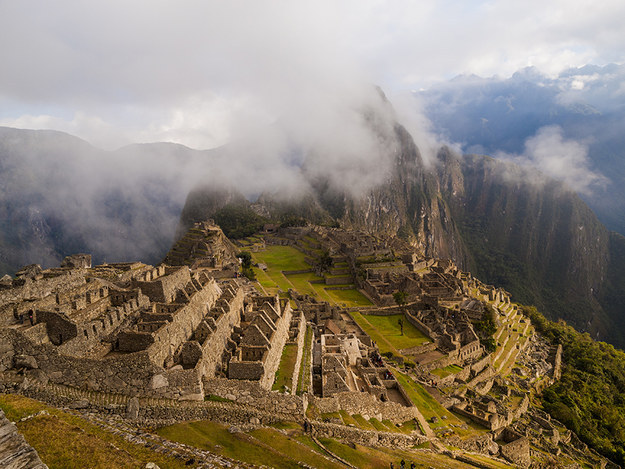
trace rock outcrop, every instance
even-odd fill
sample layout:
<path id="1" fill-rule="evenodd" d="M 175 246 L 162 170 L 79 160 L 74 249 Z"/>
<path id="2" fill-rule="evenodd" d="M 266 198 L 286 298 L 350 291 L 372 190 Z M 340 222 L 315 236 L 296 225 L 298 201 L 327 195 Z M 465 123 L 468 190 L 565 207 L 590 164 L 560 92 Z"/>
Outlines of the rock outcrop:
<path id="1" fill-rule="evenodd" d="M 6 418 L 4 412 L 0 409 L 0 467 L 7 469 L 47 469 L 47 466 L 40 459 L 35 449 L 29 445 L 18 431 L 17 427 Z"/>

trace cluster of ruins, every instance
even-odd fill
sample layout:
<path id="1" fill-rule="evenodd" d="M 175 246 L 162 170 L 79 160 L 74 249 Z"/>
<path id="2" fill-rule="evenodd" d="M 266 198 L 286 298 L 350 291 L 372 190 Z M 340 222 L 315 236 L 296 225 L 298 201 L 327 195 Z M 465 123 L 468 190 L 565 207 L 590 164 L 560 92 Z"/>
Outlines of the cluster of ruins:
<path id="1" fill-rule="evenodd" d="M 58 268 L 27 267 L 0 282 L 0 341 L 6 345 L 0 351 L 0 370 L 21 369 L 41 381 L 97 391 L 201 401 L 211 392 L 229 400 L 252 382 L 266 391 L 272 388 L 285 345 L 297 347 L 292 389 L 285 389 L 294 399 L 298 382 L 303 401 L 295 406 L 305 410 L 308 403 L 327 413 L 341 410 L 388 419 L 395 423 L 422 418 L 395 375 L 400 366 L 425 386 L 437 387 L 444 406 L 490 430 L 502 432 L 527 412 L 530 390 L 542 388 L 559 376 L 561 349 L 555 351 L 530 332 L 530 326 L 505 291 L 484 285 L 448 260 L 436 260 L 415 254 L 411 248 L 399 240 L 384 241 L 368 234 L 321 227 L 290 228 L 268 236 L 267 243 L 291 244 L 312 258 L 319 249 L 329 253 L 334 264 L 325 283 L 332 284 L 332 278 L 348 279 L 360 288 L 376 305 L 361 312 L 372 315 L 400 315 L 428 339 L 424 343 L 400 351 L 402 356 L 382 357 L 377 346 L 346 309 L 291 291 L 269 296 L 259 291 L 246 278 L 240 278 L 235 248 L 212 223 L 201 223 L 193 227 L 175 246 L 161 265 L 154 267 L 139 263 L 119 263 L 91 266 L 90 255 L 69 256 Z M 497 352 L 486 351 L 476 324 L 490 307 L 497 314 Z M 522 437 L 511 431 L 501 434 L 507 445 Z M 507 346 L 512 337 L 523 338 L 515 346 Z M 506 369 L 508 378 L 502 378 L 500 370 Z"/>

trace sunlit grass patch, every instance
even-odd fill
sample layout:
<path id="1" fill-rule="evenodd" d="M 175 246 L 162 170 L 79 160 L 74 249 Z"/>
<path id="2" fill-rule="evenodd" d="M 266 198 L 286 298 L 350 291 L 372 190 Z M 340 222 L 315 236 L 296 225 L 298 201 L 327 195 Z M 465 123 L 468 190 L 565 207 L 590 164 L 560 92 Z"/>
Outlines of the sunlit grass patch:
<path id="1" fill-rule="evenodd" d="M 293 385 L 292 378 L 297 358 L 298 346 L 294 344 L 284 345 L 282 356 L 279 367 L 276 373 L 275 380 L 272 388 L 273 390 L 284 391 L 287 386 L 291 390 Z"/>

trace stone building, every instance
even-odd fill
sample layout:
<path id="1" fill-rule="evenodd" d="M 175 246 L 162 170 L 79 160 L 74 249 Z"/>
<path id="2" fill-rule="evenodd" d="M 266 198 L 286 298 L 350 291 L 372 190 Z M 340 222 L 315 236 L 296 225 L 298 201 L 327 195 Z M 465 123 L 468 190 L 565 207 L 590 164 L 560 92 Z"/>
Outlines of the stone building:
<path id="1" fill-rule="evenodd" d="M 240 332 L 235 330 L 236 348 L 228 366 L 228 378 L 233 379 L 240 379 L 257 381 L 265 388 L 270 388 L 274 380 L 275 373 L 279 365 L 283 347 L 288 339 L 292 313 L 289 301 L 275 296 L 259 296 L 250 296 L 248 305 L 243 314 Z"/>

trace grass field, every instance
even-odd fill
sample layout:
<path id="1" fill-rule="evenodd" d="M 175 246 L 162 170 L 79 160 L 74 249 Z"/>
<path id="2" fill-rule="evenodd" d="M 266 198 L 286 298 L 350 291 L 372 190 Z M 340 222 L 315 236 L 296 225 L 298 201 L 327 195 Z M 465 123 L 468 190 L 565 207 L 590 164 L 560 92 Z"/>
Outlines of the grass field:
<path id="1" fill-rule="evenodd" d="M 165 438 L 219 454 L 242 461 L 258 465 L 285 468 L 300 468 L 299 460 L 315 467 L 335 468 L 340 466 L 328 460 L 308 447 L 274 429 L 261 429 L 246 433 L 240 432 L 230 433 L 227 426 L 208 421 L 198 421 L 178 424 L 158 429 L 157 433 Z"/>
<path id="2" fill-rule="evenodd" d="M 332 299 L 324 288 L 324 284 L 311 284 L 309 280 L 318 280 L 321 278 L 313 273 L 305 273 L 303 274 L 294 274 L 287 277 L 293 286 L 293 288 L 299 292 L 313 296 L 323 301 L 332 302 Z"/>
<path id="3" fill-rule="evenodd" d="M 305 254 L 290 246 L 268 245 L 265 250 L 251 253 L 255 262 L 267 265 L 267 272 L 259 269 L 254 269 L 258 281 L 268 294 L 273 294 L 280 290 L 287 291 L 292 288 L 301 293 L 310 295 L 322 301 L 347 307 L 372 305 L 369 299 L 360 292 L 354 288 L 343 290 L 327 290 L 324 283 L 313 283 L 309 281 L 322 280 L 321 277 L 312 272 L 285 275 L 283 272 L 311 269 L 311 267 L 305 260 Z"/>
<path id="4" fill-rule="evenodd" d="M 290 246 L 269 245 L 265 250 L 256 252 L 252 254 L 256 261 L 263 263 L 273 269 L 281 271 L 289 271 L 310 269 L 311 267 L 305 260 L 305 255 L 300 251 Z"/>
<path id="5" fill-rule="evenodd" d="M 279 367 L 276 373 L 275 380 L 272 388 L 273 390 L 284 391 L 286 386 L 287 387 L 292 390 L 292 378 L 296 362 L 298 347 L 294 344 L 289 345 L 284 345 L 283 351 Z"/>
<path id="6" fill-rule="evenodd" d="M 310 384 L 310 368 L 312 359 L 311 354 L 311 337 L 313 332 L 311 326 L 307 326 L 304 341 L 304 348 L 300 367 L 300 371 L 296 390 L 298 395 L 309 390 Z"/>
<path id="7" fill-rule="evenodd" d="M 381 353 L 391 352 L 395 355 L 402 356 L 399 350 L 416 346 L 429 342 L 429 339 L 411 324 L 404 319 L 404 334 L 402 337 L 398 321 L 399 318 L 403 318 L 403 315 L 380 316 L 368 315 L 364 315 L 358 312 L 350 313 L 354 319 L 360 326 L 376 343 Z"/>
<path id="8" fill-rule="evenodd" d="M 355 289 L 341 290 L 325 290 L 335 303 L 349 307 L 360 306 L 370 306 L 374 304 L 371 301 L 359 291 Z"/>
<path id="9" fill-rule="evenodd" d="M 439 377 L 440 378 L 444 378 L 452 374 L 454 374 L 462 370 L 462 367 L 461 367 L 457 365 L 449 365 L 443 368 L 438 368 L 430 371 L 431 374 Z"/>
<path id="10" fill-rule="evenodd" d="M 398 349 L 405 349 L 424 344 L 430 342 L 429 338 L 406 320 L 402 314 L 384 316 L 366 315 L 365 319 L 374 327 L 389 341 Z M 403 336 L 401 333 L 401 329 L 399 325 L 399 319 L 403 320 Z"/>
<path id="11" fill-rule="evenodd" d="M 17 421 L 17 427 L 26 440 L 38 453 L 43 462 L 51 469 L 60 468 L 66 469 L 99 468 L 135 468 L 144 467 L 149 462 L 154 462 L 161 468 L 186 468 L 185 461 L 149 450 L 145 446 L 131 443 L 119 436 L 104 430 L 79 417 L 47 406 L 34 400 L 20 396 L 2 394 L 0 398 L 0 406 L 10 421 Z M 19 423 L 20 418 L 35 414 L 43 410 L 48 411 L 47 415 L 43 414 Z"/>
<path id="12" fill-rule="evenodd" d="M 406 463 L 405 467 L 409 468 L 412 461 L 419 467 L 428 468 L 428 467 L 455 468 L 474 468 L 473 466 L 457 461 L 446 456 L 428 452 L 413 450 L 402 450 L 383 448 L 373 448 L 362 446 L 357 444 L 353 447 L 328 438 L 320 438 L 321 443 L 331 451 L 355 466 L 362 469 L 369 469 L 388 468 L 392 462 L 395 468 L 399 468 L 402 458 Z"/>

